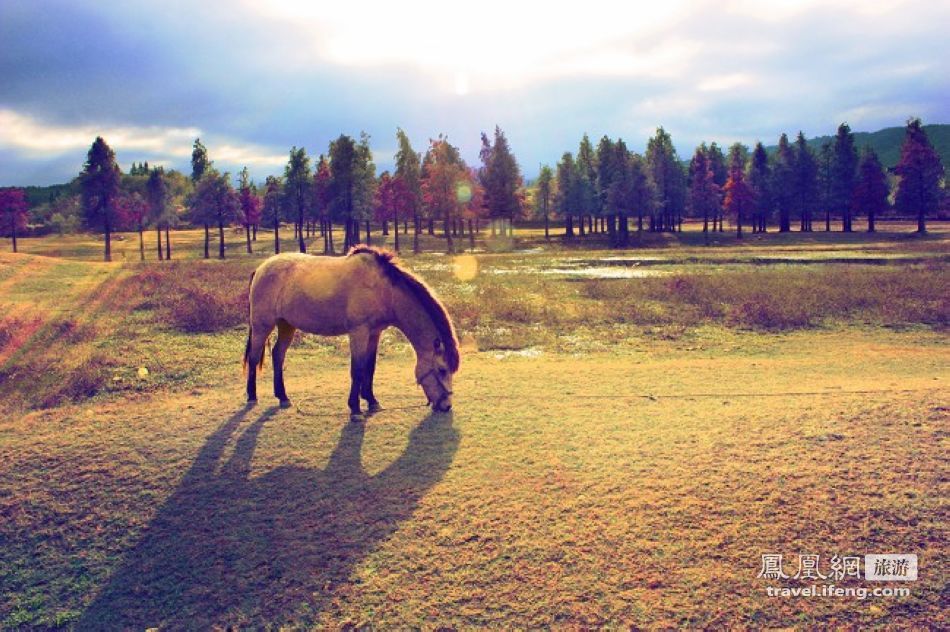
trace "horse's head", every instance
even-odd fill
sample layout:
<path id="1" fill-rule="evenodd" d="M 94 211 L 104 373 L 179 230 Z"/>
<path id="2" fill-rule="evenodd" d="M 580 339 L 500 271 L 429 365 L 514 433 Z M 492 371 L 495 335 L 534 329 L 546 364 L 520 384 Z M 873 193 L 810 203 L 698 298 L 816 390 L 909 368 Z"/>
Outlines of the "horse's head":
<path id="1" fill-rule="evenodd" d="M 452 372 L 446 359 L 444 343 L 437 337 L 433 344 L 432 353 L 419 353 L 415 370 L 417 382 L 422 386 L 427 398 L 435 411 L 446 412 L 452 408 Z"/>

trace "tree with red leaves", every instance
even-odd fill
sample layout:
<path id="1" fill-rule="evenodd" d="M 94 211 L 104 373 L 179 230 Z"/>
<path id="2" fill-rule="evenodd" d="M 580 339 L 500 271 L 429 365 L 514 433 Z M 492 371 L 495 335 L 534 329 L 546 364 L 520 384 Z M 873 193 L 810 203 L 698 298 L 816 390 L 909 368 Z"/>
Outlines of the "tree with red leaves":
<path id="1" fill-rule="evenodd" d="M 704 144 L 697 147 L 689 166 L 689 178 L 688 203 L 693 215 L 703 217 L 703 229 L 704 235 L 708 235 L 709 225 L 709 220 L 717 218 L 720 201 L 720 188 L 715 181 L 715 175 L 708 157 L 708 149 Z"/>
<path id="2" fill-rule="evenodd" d="M 10 188 L 0 189 L 0 230 L 12 238 L 12 244 L 13 252 L 17 252 L 17 231 L 25 229 L 27 224 L 27 212 L 28 208 L 23 188 Z"/>
<path id="3" fill-rule="evenodd" d="M 875 152 L 869 147 L 864 147 L 859 164 L 852 202 L 853 213 L 866 212 L 868 219 L 868 232 L 875 232 L 875 217 L 887 210 L 889 190 L 884 170 Z"/>
<path id="4" fill-rule="evenodd" d="M 919 118 L 913 118 L 908 121 L 900 159 L 894 171 L 900 176 L 895 201 L 895 205 L 900 212 L 915 213 L 918 219 L 918 233 L 926 233 L 926 214 L 938 210 L 943 194 L 941 183 L 945 172 L 939 156 L 931 144 Z"/>
<path id="5" fill-rule="evenodd" d="M 442 218 L 444 223 L 444 232 L 449 253 L 454 253 L 454 243 L 450 226 L 460 206 L 459 193 L 460 184 L 467 178 L 468 170 L 460 155 L 459 150 L 448 142 L 446 138 L 441 136 L 437 139 L 430 140 L 430 146 L 423 161 L 421 184 L 423 202 L 428 209 L 432 218 Z"/>
<path id="6" fill-rule="evenodd" d="M 120 171 L 113 151 L 102 137 L 97 137 L 89 150 L 83 172 L 80 177 L 84 218 L 89 227 L 103 230 L 105 237 L 104 261 L 111 261 L 111 231 L 120 224 L 120 210 L 115 202 L 119 193 Z"/>
<path id="7" fill-rule="evenodd" d="M 379 177 L 374 196 L 373 212 L 375 221 L 381 224 L 383 235 L 389 235 L 389 222 L 393 215 L 395 204 L 395 181 L 388 171 L 384 171 Z"/>
<path id="8" fill-rule="evenodd" d="M 743 221 L 753 209 L 754 199 L 753 190 L 745 179 L 745 162 L 741 145 L 736 144 L 730 149 L 728 177 L 724 189 L 725 196 L 724 203 L 724 210 L 734 218 L 736 225 L 736 235 L 738 239 L 742 238 Z"/>

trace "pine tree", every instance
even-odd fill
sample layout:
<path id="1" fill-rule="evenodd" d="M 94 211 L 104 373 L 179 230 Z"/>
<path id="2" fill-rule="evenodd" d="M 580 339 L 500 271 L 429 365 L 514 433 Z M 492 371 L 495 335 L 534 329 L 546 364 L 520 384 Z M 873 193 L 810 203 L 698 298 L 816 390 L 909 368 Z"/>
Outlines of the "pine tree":
<path id="1" fill-rule="evenodd" d="M 111 232 L 120 223 L 120 210 L 116 204 L 119 191 L 120 171 L 115 158 L 115 154 L 102 137 L 97 137 L 89 150 L 83 172 L 80 177 L 84 218 L 88 226 L 98 229 L 102 229 L 105 235 L 105 248 L 104 257 L 105 261 L 111 261 Z"/>
<path id="2" fill-rule="evenodd" d="M 773 208 L 773 200 L 771 188 L 772 178 L 768 155 L 762 143 L 758 141 L 754 148 L 749 166 L 748 182 L 753 194 L 753 232 L 766 232 L 768 220 Z"/>
<path id="3" fill-rule="evenodd" d="M 167 221 L 169 198 L 168 189 L 162 168 L 157 168 L 150 173 L 146 186 L 149 211 L 148 215 L 150 221 L 155 227 L 157 234 L 157 246 L 158 260 L 163 261 L 162 236 L 162 224 Z"/>
<path id="4" fill-rule="evenodd" d="M 945 193 L 941 189 L 941 183 L 945 172 L 939 156 L 931 144 L 919 118 L 911 118 L 907 124 L 900 160 L 895 170 L 900 179 L 898 185 L 895 202 L 897 208 L 900 212 L 917 214 L 919 233 L 926 233 L 926 215 L 937 210 Z"/>
<path id="5" fill-rule="evenodd" d="M 752 189 L 745 180 L 745 153 L 742 146 L 737 143 L 731 147 L 729 161 L 729 174 L 724 189 L 724 198 L 723 207 L 735 220 L 737 238 L 742 239 L 743 222 L 752 209 L 754 196 Z"/>
<path id="6" fill-rule="evenodd" d="M 845 122 L 839 126 L 832 148 L 831 179 L 831 194 L 832 210 L 839 213 L 842 219 L 842 232 L 852 232 L 851 206 L 857 169 L 858 157 L 853 135 L 849 127 Z"/>
<path id="7" fill-rule="evenodd" d="M 555 208 L 565 220 L 565 239 L 574 239 L 573 218 L 579 213 L 580 183 L 580 177 L 573 156 L 570 152 L 565 152 L 557 166 L 557 181 L 555 201 Z"/>
<path id="8" fill-rule="evenodd" d="M 800 232 L 812 232 L 812 216 L 817 202 L 818 192 L 818 165 L 814 153 L 808 145 L 802 131 L 800 131 L 796 139 L 794 150 L 794 189 L 795 193 L 794 206 L 799 216 L 800 222 Z"/>
<path id="9" fill-rule="evenodd" d="M 537 181 L 537 191 L 536 202 L 538 209 L 543 215 L 545 230 L 545 239 L 550 241 L 549 222 L 549 212 L 550 206 L 553 196 L 553 185 L 554 173 L 550 166 L 542 164 Z"/>
<path id="10" fill-rule="evenodd" d="M 686 177 L 670 136 L 663 127 L 659 127 L 654 137 L 648 141 L 646 157 L 656 194 L 656 212 L 651 215 L 650 230 L 675 232 L 678 223 L 682 229 L 682 218 L 686 200 Z"/>
<path id="11" fill-rule="evenodd" d="M 875 232 L 875 218 L 887 210 L 889 190 L 884 170 L 875 152 L 869 147 L 865 147 L 860 159 L 852 203 L 853 213 L 866 212 L 868 219 L 868 232 Z"/>
<path id="12" fill-rule="evenodd" d="M 404 212 L 405 222 L 412 216 L 414 228 L 413 252 L 419 253 L 419 246 L 418 237 L 420 232 L 419 221 L 419 215 L 421 208 L 421 157 L 419 153 L 414 151 L 407 135 L 401 128 L 397 128 L 397 139 L 399 147 L 397 151 L 395 175 L 397 179 L 401 181 L 400 190 L 401 202 L 399 206 Z"/>
<path id="13" fill-rule="evenodd" d="M 294 146 L 290 151 L 288 162 L 285 168 L 284 176 L 285 198 L 294 210 L 296 221 L 295 231 L 298 239 L 299 252 L 306 253 L 306 244 L 304 238 L 304 220 L 310 197 L 311 172 L 310 165 L 310 159 L 303 147 L 298 148 Z"/>
<path id="14" fill-rule="evenodd" d="M 772 198 L 779 215 L 779 232 L 790 232 L 791 212 L 796 198 L 795 165 L 795 155 L 787 136 L 784 132 L 780 138 L 777 151 L 771 168 L 772 174 L 771 186 Z"/>

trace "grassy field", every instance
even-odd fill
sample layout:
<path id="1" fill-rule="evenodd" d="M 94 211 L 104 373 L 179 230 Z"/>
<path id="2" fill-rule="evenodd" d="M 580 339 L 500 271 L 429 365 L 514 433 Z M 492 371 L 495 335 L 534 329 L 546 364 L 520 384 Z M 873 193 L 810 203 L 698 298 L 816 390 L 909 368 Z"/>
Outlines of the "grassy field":
<path id="1" fill-rule="evenodd" d="M 431 416 L 413 379 L 411 348 L 395 331 L 384 335 L 376 391 L 386 409 L 363 424 L 348 423 L 346 341 L 302 336 L 288 354 L 287 384 L 294 408 L 244 408 L 241 371 L 248 274 L 266 253 L 236 255 L 225 262 L 199 260 L 201 234 L 180 232 L 180 262 L 137 264 L 137 241 L 123 263 L 98 263 L 98 242 L 86 236 L 22 241 L 23 255 L 0 256 L 0 628 L 185 628 L 285 626 L 295 628 L 642 627 L 816 627 L 947 628 L 947 403 L 948 235 L 940 227 L 924 239 L 897 230 L 877 236 L 774 235 L 737 244 L 725 237 L 707 246 L 694 231 L 681 238 L 651 237 L 639 248 L 616 252 L 555 243 L 541 248 L 539 231 L 521 231 L 511 252 L 488 240 L 471 256 L 420 255 L 406 259 L 444 298 L 459 327 L 464 353 L 452 415 Z M 783 553 L 791 576 L 799 554 L 819 554 L 823 574 L 832 555 L 917 553 L 921 572 L 907 596 L 776 598 L 765 588 L 806 586 L 809 582 L 758 579 L 763 553 Z M 845 587 L 896 586 L 847 578 L 830 582 Z"/>

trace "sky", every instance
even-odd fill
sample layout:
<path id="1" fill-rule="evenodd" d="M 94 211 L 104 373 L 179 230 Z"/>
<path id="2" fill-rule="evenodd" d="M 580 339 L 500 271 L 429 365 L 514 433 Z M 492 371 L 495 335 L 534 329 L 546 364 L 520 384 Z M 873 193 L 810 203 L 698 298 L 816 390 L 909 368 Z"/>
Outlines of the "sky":
<path id="1" fill-rule="evenodd" d="M 582 135 L 620 137 L 637 152 L 661 124 L 670 133 L 682 158 L 701 142 L 774 144 L 781 132 L 829 135 L 844 121 L 856 132 L 901 125 L 912 115 L 928 123 L 950 123 L 950 2 L 927 0 L 686 0 L 549 2 L 420 0 L 327 2 L 319 0 L 224 1 L 0 0 L 0 187 L 67 182 L 80 172 L 91 142 L 102 134 L 126 171 L 134 160 L 190 172 L 191 143 L 200 136 L 217 168 L 236 174 L 245 164 L 254 180 L 281 173 L 291 146 L 303 146 L 316 157 L 340 134 L 369 133 L 378 171 L 392 168 L 397 126 L 405 130 L 417 150 L 424 150 L 430 139 L 444 133 L 470 164 L 477 164 L 480 134 L 501 126 L 527 178 L 576 148 Z"/>

